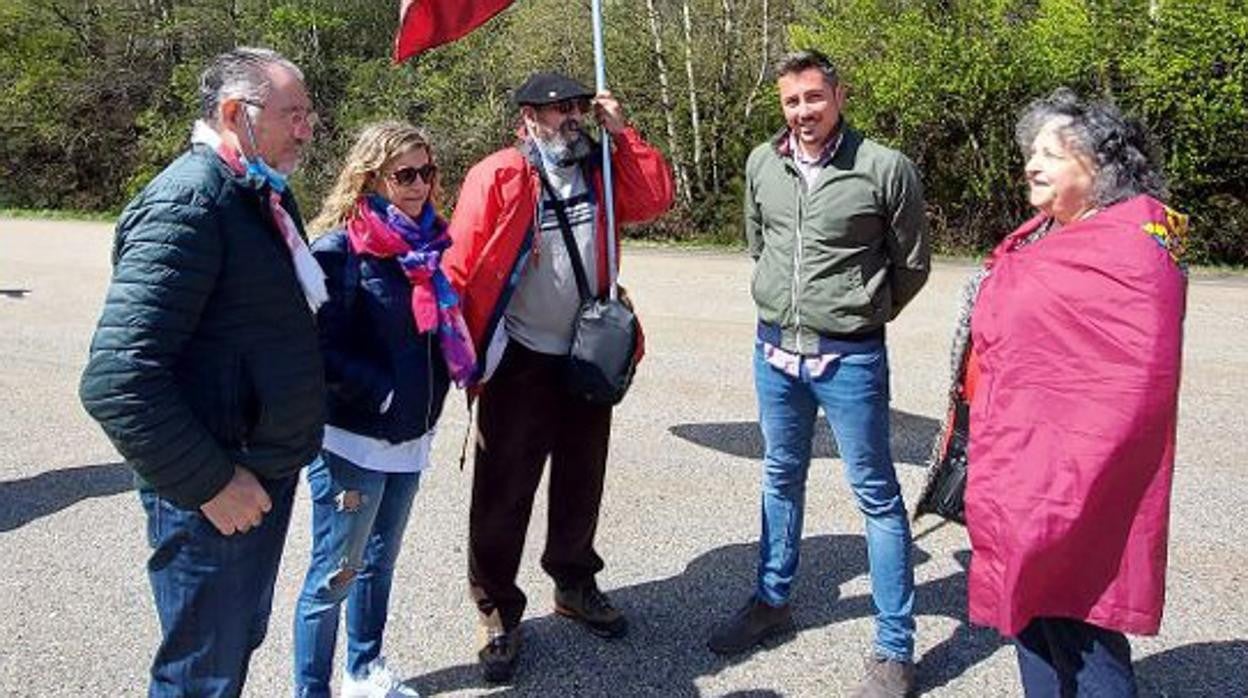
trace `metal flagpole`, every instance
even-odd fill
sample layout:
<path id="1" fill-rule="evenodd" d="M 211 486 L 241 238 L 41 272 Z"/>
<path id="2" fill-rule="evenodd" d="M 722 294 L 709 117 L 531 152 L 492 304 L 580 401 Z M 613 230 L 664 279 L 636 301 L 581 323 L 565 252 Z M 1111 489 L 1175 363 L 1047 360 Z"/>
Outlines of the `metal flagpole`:
<path id="1" fill-rule="evenodd" d="M 616 232 L 610 134 L 603 126 L 600 133 L 602 153 L 602 173 L 606 211 L 607 239 L 607 262 L 610 298 L 615 299 L 618 295 L 617 285 L 616 240 Z M 601 0 L 592 0 L 592 14 L 596 83 L 596 91 L 600 92 L 606 89 L 605 53 L 603 35 L 603 21 Z"/>

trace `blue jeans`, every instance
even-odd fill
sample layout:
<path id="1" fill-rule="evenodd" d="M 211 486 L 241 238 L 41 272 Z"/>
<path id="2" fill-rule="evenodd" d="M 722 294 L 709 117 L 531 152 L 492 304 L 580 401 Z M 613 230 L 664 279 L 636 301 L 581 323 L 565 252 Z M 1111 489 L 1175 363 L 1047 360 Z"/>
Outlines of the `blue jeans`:
<path id="1" fill-rule="evenodd" d="M 328 696 L 342 601 L 347 600 L 347 672 L 358 677 L 371 662 L 380 656 L 394 569 L 413 500 L 418 489 L 420 472 L 390 473 L 364 469 L 326 450 L 306 470 L 313 505 L 311 561 L 295 611 L 294 634 L 295 687 L 297 696 Z"/>
<path id="2" fill-rule="evenodd" d="M 914 586 L 909 525 L 889 446 L 889 375 L 886 349 L 882 340 L 862 342 L 855 351 L 842 354 L 818 379 L 811 379 L 804 365 L 797 379 L 765 362 L 761 343 L 756 343 L 754 369 L 765 448 L 762 489 L 762 528 L 757 596 L 772 607 L 787 604 L 798 565 L 806 487 L 815 421 L 819 407 L 823 408 L 844 463 L 845 474 L 866 523 L 866 538 L 873 600 L 877 610 L 875 652 L 889 659 L 912 661 L 915 623 L 913 617 Z"/>
<path id="3" fill-rule="evenodd" d="M 297 474 L 280 480 L 261 480 L 273 504 L 258 527 L 225 537 L 198 511 L 184 510 L 150 491 L 140 491 L 140 499 L 146 513 L 148 542 L 153 551 L 146 565 L 162 630 L 162 640 L 151 667 L 150 697 L 179 696 L 240 696 L 252 652 L 262 643 L 267 631 L 275 581 L 288 528 L 298 479 Z"/>
<path id="4" fill-rule="evenodd" d="M 1131 661 L 1129 642 L 1123 634 L 1074 619 L 1035 618 L 1015 639 L 1022 684 L 1027 698 L 1133 698 L 1137 692 Z"/>

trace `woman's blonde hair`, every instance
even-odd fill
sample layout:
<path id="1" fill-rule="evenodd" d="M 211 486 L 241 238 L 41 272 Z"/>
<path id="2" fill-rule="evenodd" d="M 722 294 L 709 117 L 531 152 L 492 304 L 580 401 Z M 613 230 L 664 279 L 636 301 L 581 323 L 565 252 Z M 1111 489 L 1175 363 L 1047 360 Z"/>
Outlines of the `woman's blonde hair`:
<path id="1" fill-rule="evenodd" d="M 323 233 L 346 224 L 352 218 L 358 198 L 369 191 L 376 178 L 388 163 L 414 149 L 423 148 L 428 155 L 430 163 L 436 164 L 435 153 L 427 135 L 423 130 L 404 122 L 388 121 L 371 124 L 363 128 L 347 155 L 342 169 L 334 185 L 326 196 L 318 214 L 308 227 L 315 233 Z M 429 200 L 436 210 L 441 198 L 440 175 L 435 174 L 430 187 Z"/>

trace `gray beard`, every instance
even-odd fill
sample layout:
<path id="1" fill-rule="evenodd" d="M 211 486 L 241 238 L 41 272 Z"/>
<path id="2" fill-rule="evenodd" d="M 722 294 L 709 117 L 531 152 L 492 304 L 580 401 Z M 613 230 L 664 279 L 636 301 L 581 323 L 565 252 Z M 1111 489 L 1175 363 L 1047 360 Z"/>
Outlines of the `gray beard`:
<path id="1" fill-rule="evenodd" d="M 574 138 L 568 139 L 562 132 L 549 139 L 535 138 L 536 143 L 548 161 L 560 167 L 566 167 L 579 164 L 589 157 L 592 151 L 590 140 L 583 132 L 578 132 Z"/>

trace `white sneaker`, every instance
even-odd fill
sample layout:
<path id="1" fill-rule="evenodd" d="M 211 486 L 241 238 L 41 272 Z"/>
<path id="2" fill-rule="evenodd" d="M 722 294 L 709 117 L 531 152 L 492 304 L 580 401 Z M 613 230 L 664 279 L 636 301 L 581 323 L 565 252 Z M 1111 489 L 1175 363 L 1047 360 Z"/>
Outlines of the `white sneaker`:
<path id="1" fill-rule="evenodd" d="M 419 693 L 414 689 L 403 684 L 386 665 L 384 659 L 379 657 L 366 667 L 363 675 L 358 677 L 353 676 L 348 672 L 343 674 L 341 698 L 420 698 Z"/>

